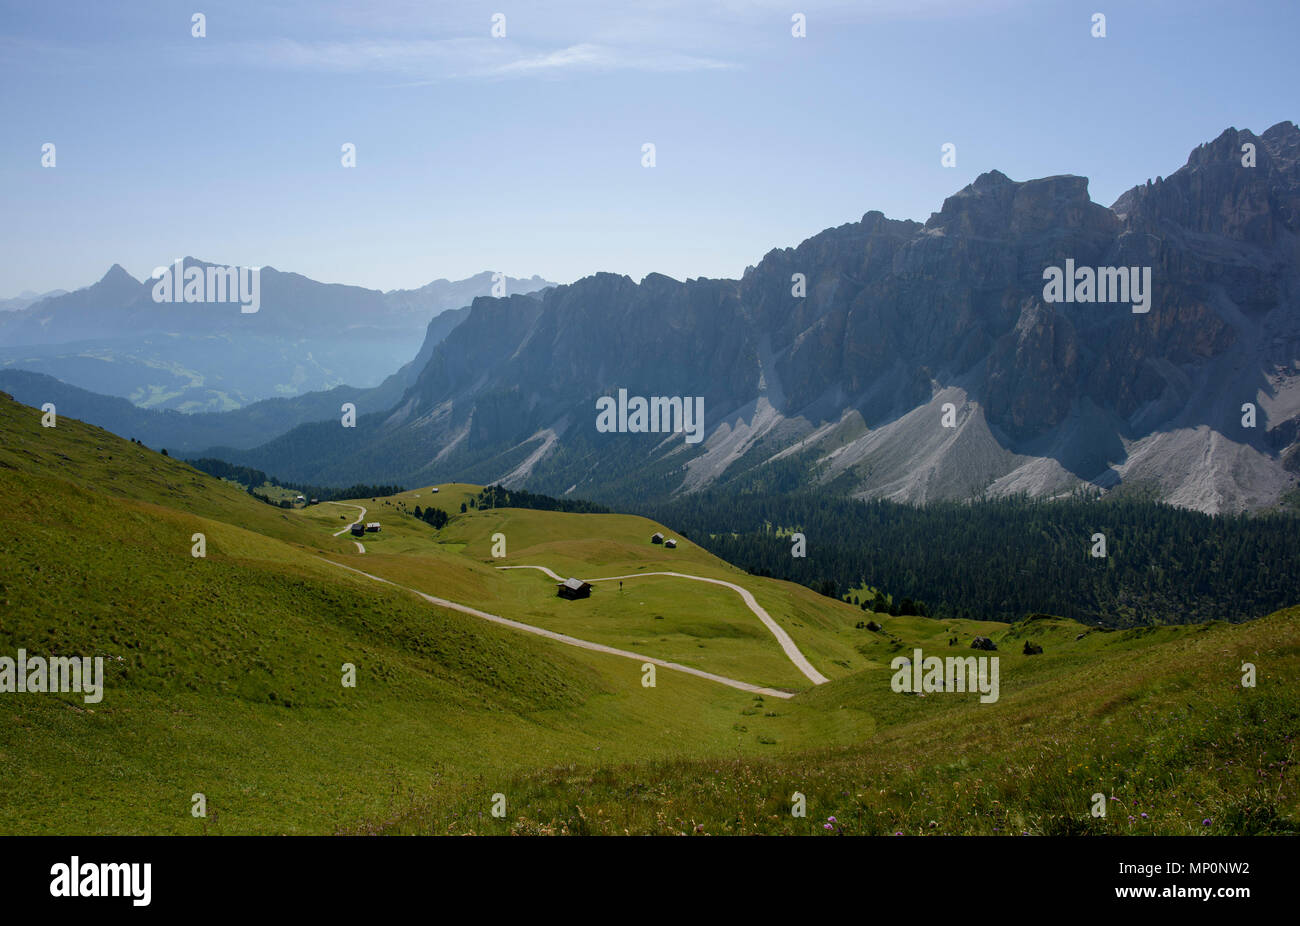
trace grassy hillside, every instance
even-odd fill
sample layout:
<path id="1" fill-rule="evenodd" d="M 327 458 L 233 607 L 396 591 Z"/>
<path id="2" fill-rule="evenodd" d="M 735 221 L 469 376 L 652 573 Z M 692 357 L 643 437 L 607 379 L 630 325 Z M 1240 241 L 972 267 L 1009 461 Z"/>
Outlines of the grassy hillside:
<path id="1" fill-rule="evenodd" d="M 1211 624 L 1147 632 L 1089 633 L 1065 620 L 1004 629 L 1002 696 L 996 704 L 980 704 L 974 695 L 898 695 L 889 690 L 889 670 L 877 668 L 831 683 L 777 708 L 781 723 L 766 726 L 780 753 L 771 757 L 652 761 L 619 766 L 546 768 L 511 780 L 512 812 L 505 821 L 473 817 L 474 796 L 463 793 L 449 804 L 445 794 L 412 807 L 404 818 L 376 831 L 406 833 L 788 834 L 839 835 L 1300 834 L 1300 795 L 1294 771 L 1300 712 L 1295 683 L 1300 674 L 1300 607 L 1245 625 Z M 855 727 L 864 713 L 875 721 L 871 733 L 856 744 L 811 750 L 788 730 L 825 725 L 829 717 L 852 715 L 844 726 Z M 1011 646 L 1026 637 L 1043 641 L 1044 655 L 1019 658 Z M 756 697 L 738 720 L 753 725 L 773 706 Z M 1258 666 L 1257 688 L 1241 687 L 1242 661 Z M 792 816 L 792 797 L 797 791 L 806 797 L 806 817 Z M 1091 814 L 1096 793 L 1103 795 L 1108 812 L 1100 818 Z"/>
<path id="2" fill-rule="evenodd" d="M 560 513 L 520 509 L 460 510 L 480 489 L 476 486 L 449 483 L 434 494 L 427 486 L 384 499 L 362 498 L 315 506 L 300 513 L 329 534 L 352 522 L 364 506 L 366 521 L 380 520 L 382 531 L 365 535 L 365 570 L 405 585 L 553 629 L 617 646 L 641 643 L 644 652 L 724 673 L 723 659 L 739 672 L 748 669 L 788 675 L 786 688 L 807 687 L 808 681 L 791 668 L 773 639 L 733 590 L 671 577 L 626 578 L 621 593 L 616 582 L 598 584 L 590 601 L 570 602 L 556 598 L 554 581 L 539 570 L 500 567 L 543 566 L 558 574 L 588 579 L 671 571 L 741 583 L 752 592 L 825 675 L 834 677 L 867 665 L 855 648 L 865 637 L 855 625 L 865 619 L 862 611 L 790 583 L 750 576 L 653 521 L 632 515 Z M 413 516 L 415 507 L 438 507 L 455 519 L 440 531 Z M 708 648 L 709 640 L 726 641 L 727 652 L 683 654 L 682 648 Z M 950 626 L 971 634 L 984 632 L 982 622 L 955 621 Z M 678 540 L 675 551 L 649 541 L 656 531 Z M 505 556 L 492 556 L 496 536 L 505 537 Z M 349 543 L 339 548 L 355 553 Z"/>
<path id="3" fill-rule="evenodd" d="M 380 510 L 388 515 L 382 533 L 365 535 L 365 570 L 393 581 L 550 629 L 761 684 L 798 690 L 809 685 L 734 590 L 678 578 L 653 576 L 625 579 L 621 592 L 617 582 L 598 583 L 589 600 L 567 601 L 556 597 L 554 580 L 539 570 L 497 568 L 503 566 L 543 566 L 560 575 L 590 579 L 667 570 L 744 583 L 824 674 L 834 677 L 866 664 L 854 647 L 863 634 L 854 628 L 863 612 L 793 584 L 750 577 L 681 538 L 675 551 L 650 543 L 650 535 L 665 528 L 636 516 L 573 514 L 512 509 L 459 513 L 459 501 L 448 505 L 458 516 L 440 532 L 394 508 Z M 491 556 L 494 535 L 505 537 L 506 557 Z M 362 499 L 347 504 L 366 505 L 373 514 L 375 503 Z M 356 509 L 338 507 L 351 520 Z"/>
<path id="4" fill-rule="evenodd" d="M 106 656 L 104 701 L 90 706 L 78 694 L 0 694 L 0 832 L 328 832 L 387 815 L 400 793 L 426 792 L 448 778 L 495 791 L 494 775 L 577 758 L 612 761 L 763 748 L 735 740 L 731 718 L 748 699 L 744 693 L 683 675 L 646 690 L 635 662 L 566 647 L 433 607 L 402 591 L 332 567 L 318 557 L 356 548 L 321 528 L 328 505 L 293 512 L 275 509 L 188 467 L 68 418 L 45 430 L 33 410 L 0 399 L 0 502 L 0 653 Z M 453 570 L 445 556 L 428 566 L 422 585 L 439 592 L 474 581 L 472 570 Z M 189 816 L 191 794 L 202 792 L 210 803 L 207 821 Z M 357 666 L 358 687 L 345 690 L 340 681 L 343 662 Z M 207 557 L 191 556 L 193 533 L 206 533 Z M 393 522 L 377 543 L 400 542 L 404 532 Z"/>
<path id="5" fill-rule="evenodd" d="M 0 410 L 0 654 L 104 655 L 105 699 L 89 705 L 77 694 L 0 693 L 0 833 L 659 832 L 826 833 L 1294 832 L 1300 817 L 1291 766 L 1300 712 L 1300 608 L 1253 622 L 1107 631 L 1055 617 L 1006 624 L 875 615 L 792 584 L 747 575 L 682 538 L 676 551 L 648 542 L 651 532 L 672 530 L 639 517 L 509 509 L 460 511 L 479 487 L 459 483 L 288 511 L 267 506 L 232 485 L 72 419 L 41 429 L 39 412 L 1 397 Z M 1000 699 L 991 705 L 959 693 L 899 694 L 890 689 L 891 659 L 913 653 L 967 655 L 972 636 L 989 635 L 1000 647 Z M 429 604 L 405 587 L 564 634 L 794 693 L 792 698 L 763 697 L 671 670 L 659 669 L 656 688 L 643 688 L 640 661 L 578 649 Z M 689 579 L 638 574 L 665 571 L 719 579 L 748 589 L 829 682 L 813 686 L 734 590 Z M 589 600 L 565 601 L 541 571 L 500 566 L 540 566 L 589 580 L 630 574 L 623 582 L 597 582 Z M 345 531 L 362 508 L 383 530 L 365 535 L 362 554 Z M 431 504 L 453 517 L 438 531 L 412 513 Z M 1090 797 L 1099 791 L 1114 799 L 1104 820 L 1089 816 Z M 1241 688 L 1243 661 L 1257 665 L 1258 687 Z M 793 791 L 807 795 L 807 817 L 789 815 Z M 208 797 L 207 819 L 189 814 L 194 793 Z M 507 796 L 506 819 L 488 813 L 496 792 Z M 195 532 L 206 534 L 207 557 L 190 555 Z M 343 663 L 356 665 L 357 687 L 340 684 Z M 380 583 L 337 566 L 347 565 L 398 584 Z M 1043 645 L 1043 655 L 1023 655 L 1026 639 Z"/>

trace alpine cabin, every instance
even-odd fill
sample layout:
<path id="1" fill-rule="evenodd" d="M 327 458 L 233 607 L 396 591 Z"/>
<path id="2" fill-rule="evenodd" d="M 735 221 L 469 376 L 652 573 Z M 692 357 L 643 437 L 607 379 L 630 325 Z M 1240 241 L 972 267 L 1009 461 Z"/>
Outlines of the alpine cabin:
<path id="1" fill-rule="evenodd" d="M 592 587 L 590 583 L 574 578 L 569 578 L 557 585 L 557 596 L 571 600 L 589 597 Z"/>

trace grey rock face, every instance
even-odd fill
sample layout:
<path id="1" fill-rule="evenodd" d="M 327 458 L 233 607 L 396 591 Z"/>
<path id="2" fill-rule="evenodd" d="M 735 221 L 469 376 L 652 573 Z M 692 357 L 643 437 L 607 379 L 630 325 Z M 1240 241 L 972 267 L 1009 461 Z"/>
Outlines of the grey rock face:
<path id="1" fill-rule="evenodd" d="M 383 449 L 341 459 L 326 452 L 289 456 L 271 447 L 253 461 L 274 472 L 279 461 L 318 481 L 395 478 L 414 483 L 440 477 L 508 478 L 536 490 L 613 500 L 690 491 L 756 474 L 769 464 L 783 467 L 782 483 L 912 501 L 1019 492 L 1053 496 L 1089 483 L 1107 489 L 1137 484 L 1176 504 L 1213 512 L 1266 507 L 1296 482 L 1300 447 L 1300 129 L 1283 122 L 1260 135 L 1232 129 L 1193 151 L 1186 165 L 1168 177 L 1133 187 L 1108 208 L 1090 200 L 1085 177 L 1061 176 L 1018 182 L 992 170 L 948 198 L 926 223 L 890 220 L 877 212 L 767 255 L 739 280 L 673 280 L 655 273 L 640 282 L 603 273 L 529 297 L 475 300 L 468 318 L 437 347 L 410 393 L 367 439 Z M 593 401 L 621 387 L 636 395 L 703 395 L 709 436 L 698 446 L 656 435 L 596 434 Z M 1135 268 L 1134 281 L 1150 271 L 1149 311 L 1135 315 L 1128 303 L 1046 301 L 1043 271 L 1069 263 L 1078 268 Z M 1255 167 L 1242 166 L 1243 145 L 1255 145 Z M 1247 405 L 1254 406 L 1255 427 L 1243 426 Z M 807 291 L 794 293 L 798 273 Z"/>

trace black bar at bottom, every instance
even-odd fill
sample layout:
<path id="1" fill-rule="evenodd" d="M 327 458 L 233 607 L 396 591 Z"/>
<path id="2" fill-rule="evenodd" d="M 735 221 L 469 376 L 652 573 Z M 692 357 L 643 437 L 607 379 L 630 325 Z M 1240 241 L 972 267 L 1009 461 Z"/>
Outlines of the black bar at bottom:
<path id="1" fill-rule="evenodd" d="M 1294 837 L 993 838 L 543 838 L 0 837 L 0 904 L 7 914 L 30 908 L 139 916 L 182 912 L 235 913 L 266 911 L 377 912 L 394 904 L 450 914 L 462 902 L 484 913 L 506 910 L 576 912 L 749 910 L 793 904 L 814 914 L 858 907 L 864 912 L 892 908 L 949 917 L 971 908 L 952 904 L 988 902 L 1019 907 L 1044 902 L 1084 912 L 1128 907 L 1144 911 L 1202 909 L 1228 915 L 1260 903 L 1274 905 L 1296 898 L 1293 856 L 1300 844 Z M 75 859 L 88 889 L 118 879 L 120 897 L 54 896 L 60 872 Z M 123 869 L 113 869 L 105 880 L 101 863 L 149 863 L 148 904 L 143 906 L 143 883 L 123 885 Z"/>

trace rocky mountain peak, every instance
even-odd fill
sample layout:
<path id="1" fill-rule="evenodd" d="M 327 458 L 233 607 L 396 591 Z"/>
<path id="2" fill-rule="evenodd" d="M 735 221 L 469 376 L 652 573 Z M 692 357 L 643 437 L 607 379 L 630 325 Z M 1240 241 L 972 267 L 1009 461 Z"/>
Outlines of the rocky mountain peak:
<path id="1" fill-rule="evenodd" d="M 1300 233 L 1300 130 L 1292 122 L 1280 122 L 1259 136 L 1248 130 L 1227 129 L 1216 138 L 1193 149 L 1185 165 L 1165 179 L 1133 187 L 1114 202 L 1112 209 L 1132 230 L 1161 235 L 1175 226 L 1200 234 L 1210 234 L 1266 247 L 1273 246 L 1284 232 Z"/>
<path id="2" fill-rule="evenodd" d="M 945 200 L 940 211 L 932 215 L 925 227 L 930 230 L 940 230 L 946 233 L 998 238 L 1006 234 L 1034 234 L 1052 228 L 1101 227 L 1109 222 L 1102 209 L 1089 199 L 1087 177 L 1062 175 L 1021 182 L 1014 181 L 998 171 L 994 170 L 980 175 L 975 181 Z"/>
<path id="3" fill-rule="evenodd" d="M 138 286 L 139 282 L 127 271 L 119 263 L 114 263 L 98 282 L 99 285 L 112 286 L 119 286 L 124 284 Z"/>

